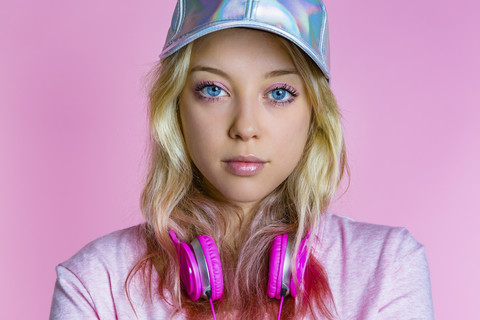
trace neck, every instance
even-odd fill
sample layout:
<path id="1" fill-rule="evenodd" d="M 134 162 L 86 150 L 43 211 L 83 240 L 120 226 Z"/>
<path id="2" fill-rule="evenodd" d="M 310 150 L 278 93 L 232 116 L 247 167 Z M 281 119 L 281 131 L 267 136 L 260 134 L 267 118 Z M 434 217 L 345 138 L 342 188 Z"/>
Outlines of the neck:
<path id="1" fill-rule="evenodd" d="M 241 204 L 235 203 L 239 208 L 236 217 L 229 217 L 226 231 L 225 240 L 228 244 L 234 248 L 238 248 L 241 246 L 250 227 L 256 211 L 256 204 Z"/>

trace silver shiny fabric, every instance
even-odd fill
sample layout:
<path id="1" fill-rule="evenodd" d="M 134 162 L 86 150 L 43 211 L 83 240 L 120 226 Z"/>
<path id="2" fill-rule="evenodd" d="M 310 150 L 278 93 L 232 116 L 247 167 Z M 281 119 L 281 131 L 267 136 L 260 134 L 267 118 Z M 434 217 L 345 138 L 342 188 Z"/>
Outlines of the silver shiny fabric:
<path id="1" fill-rule="evenodd" d="M 309 55 L 320 68 L 328 79 L 330 78 L 329 45 L 329 37 L 327 15 L 325 7 L 321 0 L 178 0 L 164 47 L 160 57 L 167 57 L 192 41 L 207 34 L 224 29 L 238 27 L 245 27 L 268 31 L 286 38 L 294 43 Z"/>

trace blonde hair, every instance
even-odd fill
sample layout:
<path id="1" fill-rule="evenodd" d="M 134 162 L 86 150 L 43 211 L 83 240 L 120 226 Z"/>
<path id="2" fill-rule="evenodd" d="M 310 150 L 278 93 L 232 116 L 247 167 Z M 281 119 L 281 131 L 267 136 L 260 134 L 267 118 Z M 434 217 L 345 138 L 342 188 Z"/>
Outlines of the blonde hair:
<path id="1" fill-rule="evenodd" d="M 275 236 L 287 233 L 295 236 L 293 262 L 301 240 L 310 229 L 314 235 L 319 228 L 321 215 L 325 212 L 334 195 L 346 167 L 344 143 L 339 111 L 327 79 L 316 65 L 299 49 L 289 41 L 278 38 L 290 55 L 298 71 L 304 80 L 309 100 L 313 107 L 313 113 L 304 154 L 297 166 L 286 180 L 257 205 L 250 221 L 244 221 L 238 207 L 213 198 L 198 171 L 188 157 L 179 120 L 178 100 L 187 78 L 192 50 L 192 43 L 163 60 L 155 69 L 153 84 L 150 91 L 150 111 L 151 157 L 150 169 L 141 200 L 141 208 L 146 221 L 146 231 L 147 253 L 131 271 L 126 281 L 127 296 L 129 280 L 140 270 L 147 270 L 146 284 L 150 292 L 151 267 L 160 275 L 159 294 L 165 299 L 165 291 L 178 311 L 184 309 L 190 319 L 202 318 L 210 314 L 208 301 L 190 301 L 181 291 L 177 254 L 167 232 L 172 228 L 183 242 L 189 242 L 198 234 L 207 234 L 213 238 L 218 247 L 224 272 L 225 291 L 223 300 L 216 307 L 218 314 L 240 310 L 242 317 L 260 318 L 278 308 L 278 301 L 267 298 L 268 261 L 270 246 Z M 297 316 L 304 315 L 310 310 L 314 314 L 319 312 L 328 318 L 333 317 L 329 308 L 332 299 L 326 274 L 314 256 L 310 255 L 302 293 L 296 299 L 286 298 L 283 315 Z M 228 227 L 234 220 L 247 226 L 234 244 L 223 241 Z M 309 250 L 313 241 L 314 237 L 310 237 Z"/>

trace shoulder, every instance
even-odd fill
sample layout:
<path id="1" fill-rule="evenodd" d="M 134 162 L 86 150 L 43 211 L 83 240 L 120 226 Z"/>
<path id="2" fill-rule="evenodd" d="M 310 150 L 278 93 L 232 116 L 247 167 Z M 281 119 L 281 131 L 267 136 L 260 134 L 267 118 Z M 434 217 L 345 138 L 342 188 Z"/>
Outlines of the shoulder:
<path id="1" fill-rule="evenodd" d="M 322 230 L 318 237 L 321 242 L 322 252 L 331 251 L 330 254 L 334 253 L 336 249 L 342 248 L 342 252 L 357 256 L 363 255 L 364 257 L 380 255 L 393 258 L 394 257 L 400 258 L 418 250 L 423 250 L 423 245 L 417 241 L 407 229 L 403 227 L 396 227 L 360 222 L 343 216 L 327 213 L 324 217 L 322 226 Z"/>
<path id="2" fill-rule="evenodd" d="M 113 232 L 90 242 L 69 259 L 59 265 L 57 269 L 65 269 L 78 276 L 83 276 L 88 278 L 93 275 L 97 277 L 104 273 L 123 275 L 126 274 L 143 255 L 146 249 L 144 237 L 144 229 L 143 225 L 138 225 Z"/>
<path id="3" fill-rule="evenodd" d="M 143 277 L 135 277 L 127 284 L 127 280 L 136 265 L 144 256 L 146 252 L 146 245 L 144 237 L 144 225 L 138 225 L 133 227 L 113 232 L 89 243 L 69 259 L 57 266 L 57 278 L 52 303 L 50 319 L 62 319 L 74 317 L 80 319 L 109 319 L 115 314 L 117 318 L 128 319 L 135 318 L 136 314 L 139 318 L 154 318 L 163 319 L 172 313 L 171 307 L 164 301 L 155 296 L 155 308 L 145 303 L 148 291 L 144 289 Z M 151 273 L 152 281 L 156 281 L 155 274 Z M 157 287 L 152 287 L 154 293 Z M 126 293 L 129 288 L 129 297 Z M 131 307 L 135 304 L 135 310 Z"/>
<path id="4" fill-rule="evenodd" d="M 334 214 L 324 214 L 322 228 L 316 239 L 314 253 L 320 261 L 325 269 L 339 314 L 343 315 L 345 319 L 368 318 L 390 319 L 407 318 L 429 319 L 433 318 L 429 271 L 423 245 L 417 241 L 407 229 L 402 227 L 394 227 L 361 222 Z"/>

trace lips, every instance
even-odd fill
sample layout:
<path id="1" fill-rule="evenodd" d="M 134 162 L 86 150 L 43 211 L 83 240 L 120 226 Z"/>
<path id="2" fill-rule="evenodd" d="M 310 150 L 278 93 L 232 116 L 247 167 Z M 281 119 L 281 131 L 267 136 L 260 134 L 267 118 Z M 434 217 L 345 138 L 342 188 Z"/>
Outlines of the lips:
<path id="1" fill-rule="evenodd" d="M 245 176 L 243 177 L 253 176 L 259 173 L 264 167 L 267 161 L 261 159 L 254 156 L 237 156 L 235 157 L 229 158 L 223 161 L 226 165 L 228 171 L 233 174 L 239 176 Z"/>

